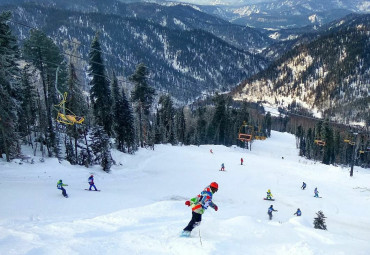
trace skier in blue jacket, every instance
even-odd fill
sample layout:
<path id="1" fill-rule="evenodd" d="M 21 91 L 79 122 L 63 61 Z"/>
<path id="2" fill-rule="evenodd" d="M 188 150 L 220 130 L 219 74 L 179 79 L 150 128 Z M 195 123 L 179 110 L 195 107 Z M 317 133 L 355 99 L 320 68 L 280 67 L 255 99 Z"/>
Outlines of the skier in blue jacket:
<path id="1" fill-rule="evenodd" d="M 317 189 L 317 186 L 314 191 L 314 197 L 318 197 L 317 198 L 319 197 L 319 193 Z"/>
<path id="2" fill-rule="evenodd" d="M 301 210 L 298 208 L 296 212 L 295 214 L 294 212 L 294 215 L 301 216 Z"/>
<path id="3" fill-rule="evenodd" d="M 269 220 L 273 219 L 272 218 L 272 212 L 274 211 L 278 211 L 274 209 L 272 204 L 268 209 Z"/>
<path id="4" fill-rule="evenodd" d="M 306 187 L 306 183 L 304 181 L 301 188 L 303 191 Z"/>
<path id="5" fill-rule="evenodd" d="M 88 178 L 88 182 L 90 185 L 89 189 L 90 191 L 93 186 L 96 192 L 97 190 L 97 189 L 94 183 L 94 176 L 92 175 Z"/>

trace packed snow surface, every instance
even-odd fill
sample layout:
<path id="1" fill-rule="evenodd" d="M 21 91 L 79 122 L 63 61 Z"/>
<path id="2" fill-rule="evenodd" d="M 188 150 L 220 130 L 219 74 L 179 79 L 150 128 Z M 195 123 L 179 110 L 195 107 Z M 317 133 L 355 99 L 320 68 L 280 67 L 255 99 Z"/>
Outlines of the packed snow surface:
<path id="1" fill-rule="evenodd" d="M 50 158 L 42 163 L 34 156 L 35 164 L 15 160 L 10 163 L 0 160 L 0 254 L 55 255 L 92 254 L 192 254 L 228 254 L 335 254 L 368 255 L 370 250 L 370 169 L 355 168 L 353 177 L 349 177 L 349 168 L 329 166 L 299 157 L 294 136 L 286 133 L 273 132 L 271 138 L 253 143 L 251 151 L 234 146 L 230 147 L 210 145 L 186 146 L 156 145 L 155 150 L 141 149 L 134 155 L 127 155 L 114 151 L 113 156 L 116 162 L 109 174 L 104 172 L 98 167 L 90 168 L 71 166 L 68 162 Z M 198 194 L 213 181 L 219 182 L 219 189 L 212 200 L 218 205 L 219 211 L 209 208 L 203 216 L 201 225 L 193 230 L 190 238 L 179 237 L 182 230 L 188 223 L 191 217 L 191 210 L 183 202 Z M 326 217 L 327 231 L 313 228 L 313 220 L 320 209 Z M 87 178 L 94 173 L 96 186 L 102 192 L 86 191 L 88 187 Z M 59 179 L 68 184 L 66 188 L 69 198 L 64 198 L 55 185 Z M 278 212 L 274 212 L 272 221 L 268 220 L 267 209 L 272 203 Z M 269 188 L 276 200 L 272 202 L 263 200 Z M 313 198 L 313 191 L 316 186 L 322 198 Z M 293 216 L 298 207 L 302 210 L 302 217 Z M 225 164 L 226 172 L 219 171 L 221 163 Z M 300 188 L 304 180 L 307 184 L 306 191 Z M 245 164 L 239 163 L 242 157 Z"/>

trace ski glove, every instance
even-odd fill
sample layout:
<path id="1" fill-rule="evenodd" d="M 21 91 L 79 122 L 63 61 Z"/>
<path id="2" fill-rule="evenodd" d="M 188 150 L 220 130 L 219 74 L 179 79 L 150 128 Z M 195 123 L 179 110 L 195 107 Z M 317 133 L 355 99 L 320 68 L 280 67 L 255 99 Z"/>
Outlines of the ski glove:
<path id="1" fill-rule="evenodd" d="M 186 200 L 185 205 L 190 206 L 190 201 L 187 201 Z"/>
<path id="2" fill-rule="evenodd" d="M 216 211 L 218 211 L 218 206 L 216 204 L 214 207 L 215 212 Z"/>

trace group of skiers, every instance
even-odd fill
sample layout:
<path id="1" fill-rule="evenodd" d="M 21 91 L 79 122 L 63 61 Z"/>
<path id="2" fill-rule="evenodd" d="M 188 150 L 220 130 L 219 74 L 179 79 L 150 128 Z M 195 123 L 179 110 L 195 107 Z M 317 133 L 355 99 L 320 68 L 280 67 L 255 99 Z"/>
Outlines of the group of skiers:
<path id="1" fill-rule="evenodd" d="M 317 187 L 315 187 L 314 192 L 314 197 L 319 198 L 320 198 L 319 195 L 319 193 Z M 305 182 L 304 181 L 301 187 L 302 191 L 303 189 L 304 191 L 307 186 Z"/>
<path id="2" fill-rule="evenodd" d="M 68 195 L 64 187 L 64 186 L 68 186 L 68 184 L 64 184 L 62 180 L 60 179 L 57 183 L 57 189 L 62 190 L 62 195 L 67 198 L 68 198 Z M 95 185 L 94 182 L 94 176 L 92 175 L 90 175 L 89 179 L 88 177 L 88 182 L 90 186 L 88 190 L 92 190 L 92 188 L 94 188 L 96 192 L 97 190 L 98 192 L 98 190 Z"/>
<path id="3" fill-rule="evenodd" d="M 222 162 L 220 171 L 225 171 L 225 164 L 223 163 Z M 241 163 L 242 166 L 244 161 L 242 157 L 240 161 Z"/>
<path id="4" fill-rule="evenodd" d="M 274 201 L 273 196 L 270 189 L 268 189 L 267 194 L 265 200 L 270 200 Z M 272 212 L 274 211 L 278 211 L 273 208 L 273 205 L 271 205 L 268 209 L 268 213 L 270 221 L 272 218 Z M 319 193 L 317 187 L 316 187 L 314 191 L 314 197 L 320 198 L 319 197 Z M 296 213 L 292 214 L 294 215 L 301 216 L 302 214 L 302 213 L 299 207 L 296 212 Z M 302 190 L 306 190 L 304 189 L 308 186 L 307 185 L 304 181 L 301 187 Z"/>
<path id="5" fill-rule="evenodd" d="M 187 226 L 183 230 L 181 236 L 188 237 L 190 236 L 191 232 L 195 227 L 200 225 L 202 218 L 202 214 L 210 207 L 217 211 L 218 207 L 212 200 L 214 194 L 218 191 L 218 187 L 219 187 L 217 182 L 213 182 L 209 185 L 198 195 L 185 202 L 185 205 L 191 207 L 192 211 L 192 217 L 190 221 Z M 273 218 L 272 212 L 278 212 L 273 208 L 272 204 L 268 209 L 269 220 Z M 267 194 L 265 200 L 270 200 L 274 201 L 273 196 L 270 189 L 268 189 Z M 293 215 L 299 216 L 303 215 L 299 207 Z M 304 190 L 307 186 L 304 181 L 301 189 Z M 315 197 L 318 197 L 318 191 L 316 186 L 315 191 Z"/>

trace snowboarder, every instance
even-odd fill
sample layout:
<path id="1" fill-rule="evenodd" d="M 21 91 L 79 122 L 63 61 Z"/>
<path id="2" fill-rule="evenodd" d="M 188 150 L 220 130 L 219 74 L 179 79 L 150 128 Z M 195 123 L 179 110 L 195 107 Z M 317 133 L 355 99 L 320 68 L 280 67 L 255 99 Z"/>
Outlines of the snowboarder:
<path id="1" fill-rule="evenodd" d="M 319 193 L 317 189 L 317 187 L 315 187 L 314 193 L 314 197 L 320 198 L 319 197 Z"/>
<path id="2" fill-rule="evenodd" d="M 243 158 L 241 158 L 241 165 L 243 165 Z"/>
<path id="3" fill-rule="evenodd" d="M 301 210 L 298 208 L 296 212 L 295 214 L 294 212 L 294 215 L 301 216 Z"/>
<path id="4" fill-rule="evenodd" d="M 306 183 L 304 181 L 301 188 L 303 190 L 305 190 L 306 186 Z"/>
<path id="5" fill-rule="evenodd" d="M 63 186 L 68 186 L 68 184 L 63 184 L 62 180 L 59 180 L 57 183 L 57 188 L 63 191 L 62 192 L 62 193 L 64 197 L 68 198 L 68 196 L 65 189 L 64 190 Z"/>
<path id="6" fill-rule="evenodd" d="M 225 167 L 223 162 L 221 165 L 221 170 L 219 171 L 225 171 Z"/>
<path id="7" fill-rule="evenodd" d="M 268 189 L 267 194 L 266 200 L 267 199 L 268 200 L 272 200 L 273 195 L 272 194 L 270 190 L 271 189 Z"/>
<path id="8" fill-rule="evenodd" d="M 192 217 L 190 221 L 187 226 L 183 229 L 181 236 L 189 237 L 191 233 L 191 232 L 195 227 L 200 225 L 202 217 L 202 215 L 206 209 L 210 206 L 212 208 L 216 211 L 218 210 L 218 206 L 212 202 L 212 198 L 214 193 L 218 191 L 218 184 L 219 183 L 213 182 L 203 190 L 200 194 L 193 198 L 185 202 L 185 205 L 190 206 L 191 206 L 192 210 Z"/>
<path id="9" fill-rule="evenodd" d="M 272 216 L 272 211 L 276 211 L 276 212 L 278 211 L 274 209 L 272 204 L 268 209 L 269 220 L 271 220 L 273 215 Z"/>
<path id="10" fill-rule="evenodd" d="M 97 189 L 94 183 L 94 176 L 92 175 L 88 178 L 88 182 L 90 185 L 89 189 L 90 191 L 93 186 L 96 192 L 97 190 Z"/>

